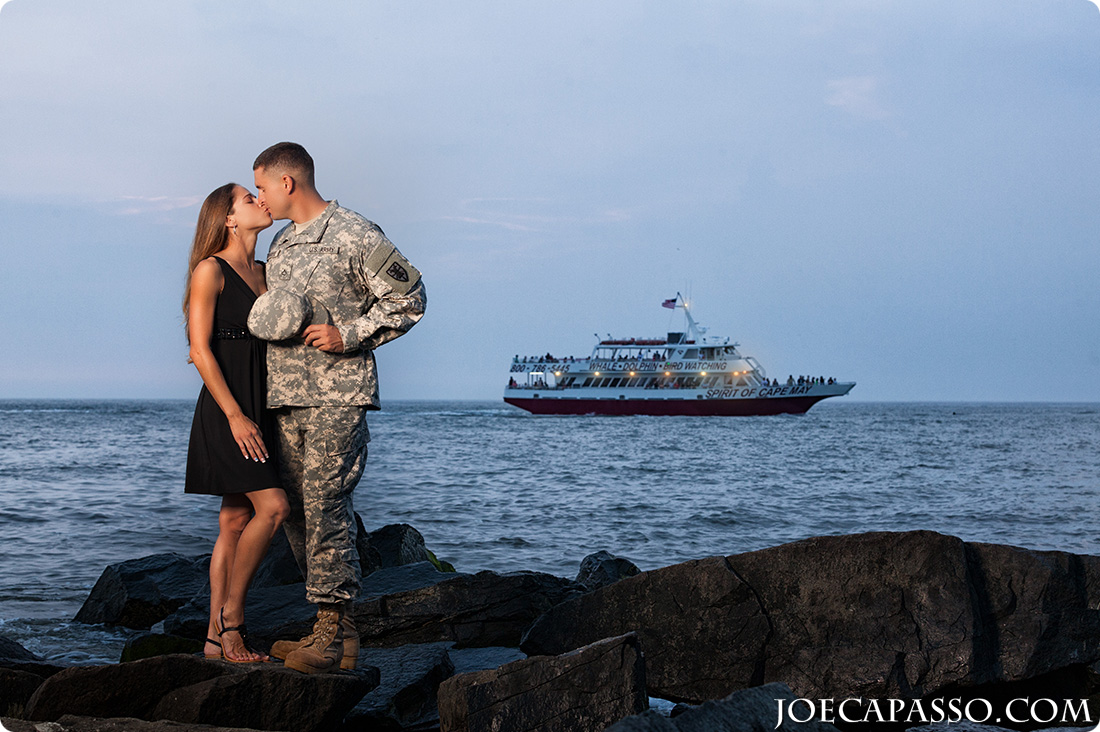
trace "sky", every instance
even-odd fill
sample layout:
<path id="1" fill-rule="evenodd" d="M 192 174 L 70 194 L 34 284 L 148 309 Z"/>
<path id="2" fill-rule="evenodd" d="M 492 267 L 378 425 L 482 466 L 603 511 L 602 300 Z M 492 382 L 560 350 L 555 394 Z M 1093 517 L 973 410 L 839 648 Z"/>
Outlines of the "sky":
<path id="1" fill-rule="evenodd" d="M 513 354 L 588 355 L 598 335 L 652 337 L 682 328 L 682 316 L 659 305 L 681 291 L 711 335 L 730 335 L 774 377 L 811 373 L 858 383 L 847 401 L 1100 401 L 1100 211 L 1100 8 L 1088 0 L 729 0 L 722 2 L 297 2 L 11 0 L 0 7 L 0 300 L 8 340 L 0 350 L 0 398 L 195 398 L 201 382 L 188 358 L 179 304 L 200 200 L 227 180 L 252 185 L 251 162 L 270 143 L 293 139 L 312 152 L 320 192 L 376 222 L 425 277 L 428 313 L 413 331 L 377 351 L 383 399 L 500 399 Z M 262 259 L 277 225 L 260 236 Z"/>

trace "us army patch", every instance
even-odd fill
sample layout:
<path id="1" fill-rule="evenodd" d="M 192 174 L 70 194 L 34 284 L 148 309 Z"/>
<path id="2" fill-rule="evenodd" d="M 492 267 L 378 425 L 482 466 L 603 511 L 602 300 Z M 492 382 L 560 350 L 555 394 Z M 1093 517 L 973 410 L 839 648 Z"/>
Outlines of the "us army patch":
<path id="1" fill-rule="evenodd" d="M 407 261 L 398 250 L 394 249 L 378 271 L 378 275 L 390 285 L 397 292 L 405 295 L 420 278 L 420 272 Z"/>

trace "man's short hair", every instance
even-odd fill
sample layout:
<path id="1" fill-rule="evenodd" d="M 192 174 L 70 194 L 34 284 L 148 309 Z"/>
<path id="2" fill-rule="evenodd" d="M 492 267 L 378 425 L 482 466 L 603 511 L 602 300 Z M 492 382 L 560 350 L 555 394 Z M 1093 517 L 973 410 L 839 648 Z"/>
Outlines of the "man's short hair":
<path id="1" fill-rule="evenodd" d="M 280 142 L 264 150 L 254 161 L 253 170 L 263 167 L 267 173 L 288 174 L 298 182 L 311 188 L 315 188 L 314 174 L 314 162 L 312 158 L 302 145 L 291 142 Z"/>

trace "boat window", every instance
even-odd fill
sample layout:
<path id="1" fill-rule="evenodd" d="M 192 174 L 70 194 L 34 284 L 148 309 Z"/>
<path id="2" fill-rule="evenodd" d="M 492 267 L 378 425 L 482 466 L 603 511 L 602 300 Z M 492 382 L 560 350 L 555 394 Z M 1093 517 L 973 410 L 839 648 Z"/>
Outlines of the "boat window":
<path id="1" fill-rule="evenodd" d="M 708 376 L 704 383 L 705 386 L 710 387 L 714 386 L 718 381 L 721 377 L 719 376 Z"/>
<path id="2" fill-rule="evenodd" d="M 584 381 L 582 385 L 582 389 L 584 387 L 588 387 L 592 385 L 593 379 L 592 377 L 587 377 Z"/>
<path id="3" fill-rule="evenodd" d="M 744 377 L 740 377 L 737 382 L 736 386 L 746 386 L 748 385 L 747 381 Z"/>
<path id="4" fill-rule="evenodd" d="M 699 356 L 699 349 L 694 348 L 684 350 L 683 358 L 688 359 L 697 359 Z"/>

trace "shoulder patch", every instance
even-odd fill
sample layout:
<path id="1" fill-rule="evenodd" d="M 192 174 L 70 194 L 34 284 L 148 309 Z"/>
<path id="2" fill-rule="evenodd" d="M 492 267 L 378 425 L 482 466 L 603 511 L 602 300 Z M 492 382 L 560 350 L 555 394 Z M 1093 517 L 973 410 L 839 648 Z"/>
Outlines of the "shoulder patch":
<path id="1" fill-rule="evenodd" d="M 401 294 L 406 294 L 420 280 L 420 272 L 412 265 L 394 248 L 387 259 L 376 273 L 394 289 Z"/>

